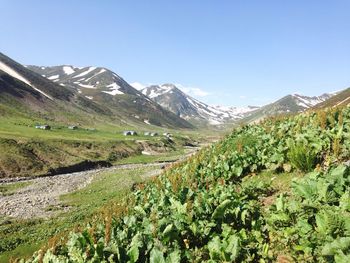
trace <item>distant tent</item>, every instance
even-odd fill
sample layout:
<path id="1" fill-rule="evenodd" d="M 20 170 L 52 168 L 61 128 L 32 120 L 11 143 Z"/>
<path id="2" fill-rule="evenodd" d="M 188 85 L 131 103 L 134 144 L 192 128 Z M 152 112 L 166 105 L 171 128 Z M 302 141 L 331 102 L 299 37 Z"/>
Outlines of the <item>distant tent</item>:
<path id="1" fill-rule="evenodd" d="M 52 128 L 48 125 L 36 125 L 35 128 L 38 129 L 49 130 Z"/>
<path id="2" fill-rule="evenodd" d="M 123 134 L 125 136 L 133 136 L 137 135 L 137 132 L 135 131 L 124 131 Z"/>
<path id="3" fill-rule="evenodd" d="M 72 126 L 68 126 L 68 129 L 74 130 L 78 129 L 78 127 L 74 125 L 70 125 Z"/>

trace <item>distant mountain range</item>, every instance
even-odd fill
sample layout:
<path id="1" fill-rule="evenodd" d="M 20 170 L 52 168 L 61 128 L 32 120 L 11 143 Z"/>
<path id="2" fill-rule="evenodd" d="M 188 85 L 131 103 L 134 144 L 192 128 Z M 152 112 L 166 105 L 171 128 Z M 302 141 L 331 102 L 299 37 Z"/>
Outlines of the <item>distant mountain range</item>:
<path id="1" fill-rule="evenodd" d="M 195 124 L 209 124 L 213 125 L 222 124 L 239 120 L 245 117 L 249 113 L 259 108 L 260 107 L 233 107 L 211 106 L 199 101 L 196 99 L 186 94 L 173 84 L 163 84 L 161 85 L 152 85 L 141 90 L 142 93 L 165 108 L 179 116 Z"/>
<path id="2" fill-rule="evenodd" d="M 330 107 L 349 104 L 350 89 L 335 93 L 328 93 L 320 96 L 310 97 L 297 94 L 288 95 L 270 104 L 260 107 L 251 106 L 245 107 L 234 107 L 212 106 L 204 103 L 186 94 L 173 84 L 152 85 L 139 91 L 134 88 L 114 72 L 102 67 L 78 67 L 66 65 L 48 67 L 44 66 L 23 66 L 0 52 L 0 112 L 3 116 L 16 113 L 25 116 L 30 116 L 31 112 L 42 118 L 72 123 L 100 121 L 125 126 L 140 126 L 154 125 L 171 128 L 190 128 L 206 126 L 219 126 L 223 124 L 231 124 L 245 122 L 254 122 L 269 116 L 281 114 L 301 112 L 311 108 Z"/>
<path id="3" fill-rule="evenodd" d="M 128 124 L 136 123 L 151 124 L 159 126 L 175 128 L 194 128 L 191 124 L 167 110 L 151 100 L 140 92 L 131 86 L 122 78 L 115 73 L 105 68 L 95 67 L 77 67 L 66 65 L 49 67 L 39 66 L 34 66 L 28 65 L 27 68 L 39 74 L 62 88 L 68 88 L 93 103 L 106 108 L 110 111 L 114 119 L 119 119 Z"/>
<path id="4" fill-rule="evenodd" d="M 247 116 L 242 120 L 245 122 L 255 122 L 267 117 L 279 115 L 284 114 L 292 114 L 305 111 L 306 110 L 312 108 L 321 103 L 329 99 L 337 93 L 327 93 L 319 96 L 315 96 L 311 97 L 297 94 L 288 95 L 274 102 L 261 107 Z"/>
<path id="5" fill-rule="evenodd" d="M 288 95 L 274 102 L 261 107 L 254 106 L 242 107 L 233 107 L 211 106 L 197 100 L 183 92 L 173 84 L 164 84 L 160 85 L 152 85 L 141 90 L 142 93 L 162 106 L 170 111 L 187 120 L 198 125 L 204 123 L 214 125 L 229 123 L 248 122 L 252 122 L 260 120 L 266 117 L 284 114 L 291 114 L 301 112 L 314 107 L 319 104 L 329 100 L 331 98 L 338 93 L 328 93 L 313 97 L 296 94 Z"/>

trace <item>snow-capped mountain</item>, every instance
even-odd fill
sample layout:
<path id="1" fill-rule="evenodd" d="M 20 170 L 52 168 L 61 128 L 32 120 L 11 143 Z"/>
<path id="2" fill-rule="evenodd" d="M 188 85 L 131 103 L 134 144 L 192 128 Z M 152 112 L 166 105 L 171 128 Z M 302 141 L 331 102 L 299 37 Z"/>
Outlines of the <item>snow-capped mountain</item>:
<path id="1" fill-rule="evenodd" d="M 198 123 L 199 122 L 211 124 L 215 125 L 238 120 L 242 118 L 247 114 L 257 109 L 257 107 L 244 107 L 246 108 L 231 107 L 211 106 L 197 100 L 182 91 L 173 84 L 164 84 L 162 85 L 152 85 L 141 90 L 143 94 L 147 96 L 165 108 L 171 111 L 177 115 L 187 120 Z"/>
<path id="2" fill-rule="evenodd" d="M 71 89 L 84 98 L 108 109 L 111 115 L 121 120 L 126 123 L 130 121 L 161 126 L 177 128 L 189 128 L 193 127 L 190 123 L 171 112 L 163 108 L 152 100 L 133 87 L 117 74 L 105 68 L 89 66 L 90 67 L 77 67 L 69 65 L 54 66 L 50 67 L 38 66 L 31 65 L 26 67 L 62 87 Z"/>
<path id="3" fill-rule="evenodd" d="M 211 106 L 213 107 L 220 111 L 226 112 L 230 115 L 232 119 L 241 119 L 245 117 L 250 114 L 256 110 L 257 110 L 261 107 L 257 106 L 253 106 L 239 107 L 232 106 L 226 107 L 228 106 L 214 105 L 216 106 Z"/>
<path id="4" fill-rule="evenodd" d="M 50 80 L 63 86 L 67 86 L 75 88 L 79 93 L 85 95 L 89 99 L 93 99 L 92 93 L 103 93 L 115 96 L 115 95 L 128 94 L 140 96 L 141 94 L 133 88 L 124 80 L 119 76 L 113 72 L 105 68 L 89 66 L 90 67 L 76 67 L 69 65 L 64 65 L 62 66 L 45 67 L 33 66 L 26 66 L 30 69 L 40 74 Z"/>
<path id="5" fill-rule="evenodd" d="M 106 107 L 103 107 L 89 100 L 77 92 L 73 88 L 67 87 L 63 87 L 43 77 L 39 74 L 31 70 L 1 53 L 0 54 L 0 108 L 2 108 L 2 115 L 11 114 L 17 114 L 31 118 L 35 116 L 43 117 L 61 122 L 68 122 L 72 119 L 78 119 L 82 122 L 86 122 L 96 115 L 105 116 L 111 113 Z M 68 113 L 64 116 L 62 112 Z"/>
<path id="6" fill-rule="evenodd" d="M 313 107 L 318 104 L 325 101 L 335 95 L 337 93 L 326 93 L 319 96 L 312 96 L 314 97 L 305 96 L 297 94 L 291 94 L 292 98 L 295 102 L 301 109 L 298 111 L 302 111 L 309 108 Z"/>

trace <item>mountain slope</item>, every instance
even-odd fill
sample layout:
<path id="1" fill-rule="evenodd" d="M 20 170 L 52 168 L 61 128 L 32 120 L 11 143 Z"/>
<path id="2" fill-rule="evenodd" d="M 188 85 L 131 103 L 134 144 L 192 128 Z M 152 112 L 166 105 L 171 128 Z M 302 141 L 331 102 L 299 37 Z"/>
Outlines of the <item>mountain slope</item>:
<path id="1" fill-rule="evenodd" d="M 141 90 L 143 94 L 147 96 L 165 108 L 171 111 L 177 115 L 185 119 L 195 123 L 220 124 L 241 119 L 246 114 L 256 109 L 255 107 L 240 108 L 230 107 L 210 106 L 191 97 L 183 92 L 173 84 L 164 84 L 162 85 L 152 85 Z"/>
<path id="2" fill-rule="evenodd" d="M 106 107 L 111 111 L 113 116 L 122 120 L 126 123 L 132 122 L 146 124 L 175 128 L 192 128 L 191 124 L 172 113 L 166 110 L 135 89 L 119 76 L 113 72 L 105 68 L 93 67 L 78 67 L 64 65 L 60 66 L 47 67 L 31 66 L 26 66 L 30 69 L 55 83 L 63 88 L 69 88 L 78 94 L 102 107 Z"/>
<path id="3" fill-rule="evenodd" d="M 66 87 L 61 87 L 49 80 L 30 70 L 1 53 L 0 54 L 0 109 L 2 113 L 2 117 L 12 114 L 30 117 L 35 116 L 47 119 L 67 122 L 73 120 L 88 121 L 91 119 L 91 115 L 102 114 L 106 115 L 110 114 L 109 110 L 94 103 L 76 93 L 72 88 Z"/>
<path id="4" fill-rule="evenodd" d="M 313 107 L 314 109 L 318 109 L 330 107 L 345 106 L 349 104 L 350 102 L 350 88 L 348 88 L 344 90 L 339 92 L 335 95 L 321 103 L 318 104 Z"/>
<path id="5" fill-rule="evenodd" d="M 316 96 L 310 97 L 297 94 L 288 95 L 274 102 L 261 107 L 261 108 L 252 113 L 251 115 L 243 119 L 244 122 L 253 122 L 258 121 L 266 117 L 274 116 L 282 114 L 290 114 L 302 112 L 310 108 L 314 107 L 314 106 L 327 100 L 335 94 L 327 93 L 320 96 Z"/>

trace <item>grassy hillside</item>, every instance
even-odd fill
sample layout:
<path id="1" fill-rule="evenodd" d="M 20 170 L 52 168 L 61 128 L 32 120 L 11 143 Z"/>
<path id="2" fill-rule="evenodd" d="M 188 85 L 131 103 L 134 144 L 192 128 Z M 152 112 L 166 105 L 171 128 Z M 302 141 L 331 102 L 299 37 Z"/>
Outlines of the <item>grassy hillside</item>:
<path id="1" fill-rule="evenodd" d="M 116 141 L 94 142 L 88 142 L 72 140 L 48 140 L 32 139 L 23 141 L 11 139 L 0 139 L 0 147 L 4 150 L 0 154 L 0 178 L 7 177 L 11 177 L 36 176 L 40 175 L 79 171 L 94 168 L 100 166 L 112 165 L 114 162 L 132 155 L 137 155 L 141 154 L 141 149 L 139 145 L 133 141 Z"/>
<path id="2" fill-rule="evenodd" d="M 29 262 L 60 262 L 66 260 L 85 262 L 98 262 L 102 260 L 118 262 L 314 262 L 350 262 L 350 168 L 342 163 L 348 161 L 350 148 L 350 107 L 335 110 L 304 114 L 289 118 L 269 119 L 257 125 L 242 126 L 218 143 L 201 151 L 183 163 L 176 165 L 149 183 L 140 183 L 133 194 L 127 196 L 124 202 L 118 202 L 105 219 L 78 231 L 70 234 L 67 241 L 57 239 L 51 248 L 37 252 Z"/>
<path id="3" fill-rule="evenodd" d="M 92 122 L 90 125 L 79 126 L 78 130 L 72 130 L 68 129 L 68 122 L 65 124 L 52 120 L 44 119 L 37 117 L 18 114 L 12 106 L 9 110 L 13 110 L 13 115 L 0 116 L 0 178 L 11 177 L 36 176 L 46 174 L 53 174 L 57 173 L 66 167 L 66 172 L 86 169 L 101 165 L 111 165 L 126 157 L 130 156 L 141 155 L 144 146 L 137 141 L 145 141 L 146 144 L 154 146 L 156 152 L 173 151 L 192 141 L 185 133 L 172 130 L 158 128 L 154 126 L 147 127 L 141 126 L 137 128 L 125 125 L 119 126 L 112 123 L 97 124 Z M 173 142 L 165 140 L 161 134 L 165 131 L 169 131 L 173 133 Z M 137 136 L 123 136 L 123 130 L 135 130 L 140 134 Z M 51 130 L 34 129 L 36 124 L 47 124 L 51 126 Z M 161 135 L 155 137 L 143 136 L 143 131 L 155 131 Z M 195 133 L 188 133 L 192 138 Z M 76 121 L 71 123 L 78 124 Z"/>

